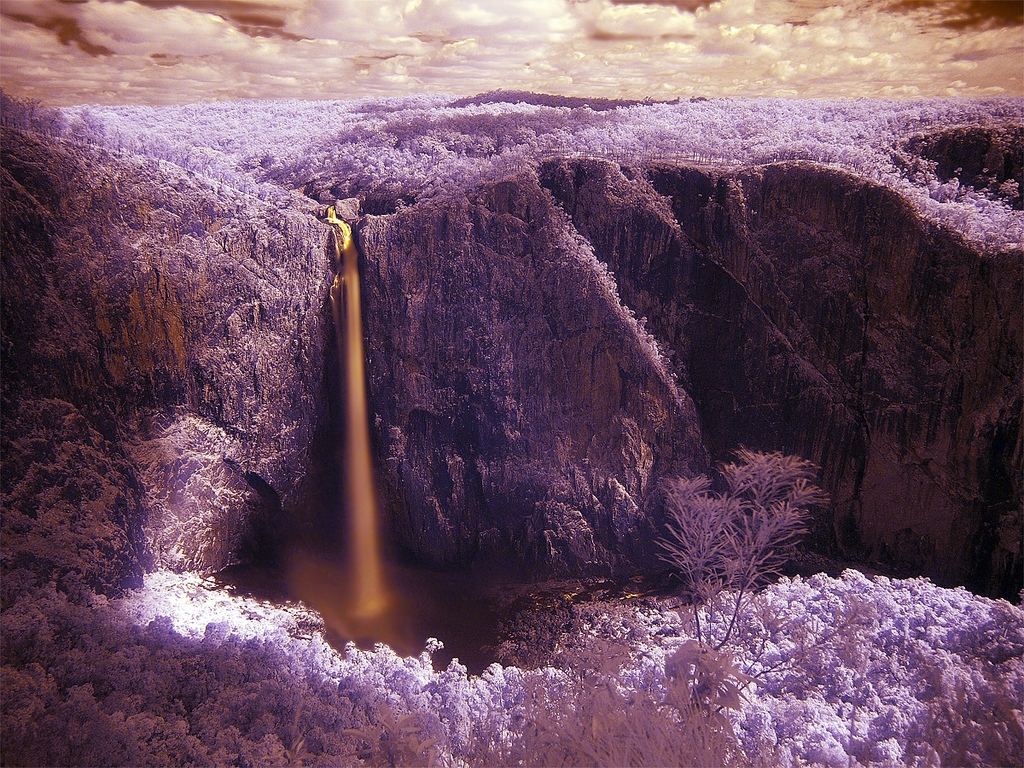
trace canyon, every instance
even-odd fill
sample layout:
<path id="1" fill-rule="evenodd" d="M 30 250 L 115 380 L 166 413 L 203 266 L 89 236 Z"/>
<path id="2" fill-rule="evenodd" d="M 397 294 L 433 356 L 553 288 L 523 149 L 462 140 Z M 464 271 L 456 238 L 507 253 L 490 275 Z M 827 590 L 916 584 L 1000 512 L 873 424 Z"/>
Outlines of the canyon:
<path id="1" fill-rule="evenodd" d="M 810 546 L 824 555 L 1015 600 L 1022 580 L 1022 258 L 1020 248 L 982 249 L 949 227 L 928 220 L 897 192 L 838 168 L 802 160 L 762 164 L 626 162 L 557 156 L 446 195 L 400 205 L 377 201 L 354 229 L 360 251 L 370 428 L 385 528 L 395 558 L 436 570 L 478 569 L 507 578 L 616 577 L 664 571 L 655 546 L 664 522 L 659 479 L 705 472 L 740 447 L 797 454 L 816 463 L 832 502 L 814 518 Z M 329 300 L 332 242 L 324 207 L 348 191 L 322 184 L 314 199 L 295 193 L 272 203 L 165 162 L 5 127 L 3 147 L 3 563 L 6 593 L 23 579 L 77 584 L 111 596 L 135 585 L 153 567 L 212 574 L 236 563 L 274 563 L 299 544 L 334 552 L 344 534 L 331 500 L 338 492 L 337 355 Z"/>

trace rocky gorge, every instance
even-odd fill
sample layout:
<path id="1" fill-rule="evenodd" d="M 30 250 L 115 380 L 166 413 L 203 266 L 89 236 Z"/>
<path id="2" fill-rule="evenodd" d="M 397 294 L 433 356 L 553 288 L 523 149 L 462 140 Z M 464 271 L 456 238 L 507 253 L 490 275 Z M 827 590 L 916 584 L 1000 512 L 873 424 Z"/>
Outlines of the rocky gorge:
<path id="1" fill-rule="evenodd" d="M 386 528 L 396 558 L 438 569 L 482 568 L 516 578 L 621 576 L 662 570 L 655 543 L 663 524 L 659 480 L 704 472 L 740 447 L 798 454 L 817 463 L 833 503 L 814 521 L 813 546 L 824 554 L 1015 599 L 1021 583 L 1022 260 L 1020 248 L 983 249 L 947 225 L 932 222 L 896 191 L 845 170 L 804 159 L 755 164 L 610 160 L 553 156 L 423 201 L 367 199 L 356 233 L 361 250 L 371 431 Z M 334 547 L 337 433 L 325 202 L 354 191 L 327 176 L 305 198 L 296 187 L 269 201 L 167 162 L 17 127 L 5 127 L 3 146 L 3 568 L 12 600 L 20 580 L 61 580 L 115 595 L 155 566 L 210 574 L 237 562 L 271 562 L 300 540 Z"/>

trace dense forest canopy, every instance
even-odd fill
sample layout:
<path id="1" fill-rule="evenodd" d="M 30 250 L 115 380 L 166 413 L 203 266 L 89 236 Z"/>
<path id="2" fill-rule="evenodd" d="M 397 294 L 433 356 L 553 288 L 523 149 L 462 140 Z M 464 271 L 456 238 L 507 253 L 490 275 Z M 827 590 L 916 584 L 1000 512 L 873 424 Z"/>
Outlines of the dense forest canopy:
<path id="1" fill-rule="evenodd" d="M 58 111 L 20 106 L 5 97 L 5 120 L 25 119 L 52 133 L 165 160 L 240 189 L 272 197 L 284 189 L 358 196 L 388 208 L 474 186 L 520 168 L 535 167 L 549 157 L 603 157 L 627 164 L 686 161 L 749 164 L 801 159 L 832 165 L 884 184 L 910 198 L 927 217 L 945 222 L 985 248 L 1014 247 L 1024 239 L 1020 216 L 1012 212 L 1022 208 L 1020 99 L 878 101 L 874 100 L 699 99 L 648 103 L 542 97 L 499 91 L 469 100 L 440 95 L 344 101 L 263 101 L 214 102 L 161 108 L 81 106 Z M 958 131 L 990 133 L 996 140 L 981 141 L 978 168 L 948 167 L 934 150 L 940 137 Z"/>

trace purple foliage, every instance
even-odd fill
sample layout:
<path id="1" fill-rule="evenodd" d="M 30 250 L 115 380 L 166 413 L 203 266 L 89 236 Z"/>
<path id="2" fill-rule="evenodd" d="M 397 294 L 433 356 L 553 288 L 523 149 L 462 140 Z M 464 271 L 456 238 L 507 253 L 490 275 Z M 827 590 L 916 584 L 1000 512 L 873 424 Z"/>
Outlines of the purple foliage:
<path id="1" fill-rule="evenodd" d="M 531 99 L 515 102 L 479 100 L 452 102 L 444 96 L 341 102 L 226 102 L 168 107 L 75 107 L 60 113 L 65 133 L 119 150 L 151 155 L 272 200 L 294 189 L 402 203 L 437 196 L 499 178 L 555 157 L 604 157 L 630 166 L 666 162 L 710 162 L 733 165 L 805 160 L 839 167 L 907 195 L 923 215 L 953 228 L 984 248 L 1016 247 L 1024 238 L 1024 213 L 1012 209 L 1005 198 L 940 180 L 933 161 L 908 155 L 908 141 L 955 127 L 974 126 L 998 128 L 1020 124 L 1020 100 L 819 101 L 720 99 L 692 102 L 623 105 L 600 112 L 586 106 L 548 106 Z"/>
<path id="2" fill-rule="evenodd" d="M 369 747 L 351 732 L 405 739 L 414 716 L 418 745 L 429 743 L 439 764 L 455 765 L 480 754 L 481 744 L 504 743 L 510 756 L 521 734 L 528 690 L 541 685 L 549 696 L 568 695 L 575 671 L 547 668 L 530 671 L 496 665 L 475 677 L 456 661 L 441 671 L 431 666 L 432 643 L 419 657 L 400 658 L 389 649 L 335 651 L 324 641 L 318 617 L 298 606 L 275 606 L 225 594 L 194 575 L 149 574 L 146 588 L 114 602 L 98 596 L 88 605 L 76 605 L 51 585 L 37 585 L 33 601 L 21 601 L 3 613 L 3 757 L 5 764 L 225 765 L 357 763 L 355 752 Z M 925 579 L 895 581 L 848 571 L 840 578 L 785 579 L 755 596 L 755 609 L 729 648 L 742 668 L 756 679 L 732 719 L 742 747 L 753 763 L 771 765 L 1013 764 L 1023 748 L 1019 694 L 1024 681 L 1024 612 L 1008 604 L 934 586 Z M 688 642 L 689 616 L 664 604 L 642 603 L 599 608 L 568 643 L 612 642 L 624 650 L 605 664 L 620 686 L 657 704 L 666 689 L 665 664 Z M 404 722 L 407 730 L 388 732 L 388 722 Z"/>

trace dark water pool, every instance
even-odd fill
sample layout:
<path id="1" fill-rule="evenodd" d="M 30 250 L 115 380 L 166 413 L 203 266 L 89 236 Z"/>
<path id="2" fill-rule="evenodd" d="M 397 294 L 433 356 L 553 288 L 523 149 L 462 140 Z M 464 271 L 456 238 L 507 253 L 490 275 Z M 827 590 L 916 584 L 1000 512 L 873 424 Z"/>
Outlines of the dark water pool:
<path id="1" fill-rule="evenodd" d="M 393 597 L 387 616 L 368 632 L 353 633 L 345 614 L 347 576 L 343 564 L 305 553 L 291 555 L 288 567 L 272 568 L 237 566 L 224 570 L 214 578 L 231 592 L 275 602 L 301 601 L 323 616 L 328 641 L 341 650 L 350 640 L 365 648 L 384 641 L 402 655 L 422 653 L 428 638 L 438 638 L 445 646 L 433 654 L 435 667 L 444 667 L 455 657 L 473 673 L 479 674 L 491 663 L 530 665 L 543 662 L 545 651 L 572 620 L 572 606 L 597 599 L 629 599 L 666 592 L 666 585 L 638 580 L 619 582 L 604 579 L 526 583 L 504 582 L 472 572 L 443 573 L 412 567 L 391 565 L 387 571 Z"/>

